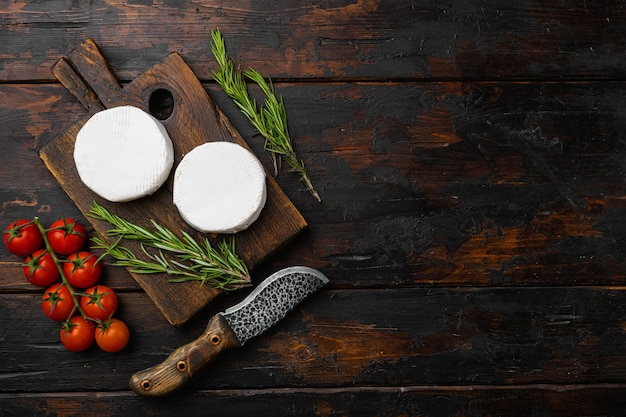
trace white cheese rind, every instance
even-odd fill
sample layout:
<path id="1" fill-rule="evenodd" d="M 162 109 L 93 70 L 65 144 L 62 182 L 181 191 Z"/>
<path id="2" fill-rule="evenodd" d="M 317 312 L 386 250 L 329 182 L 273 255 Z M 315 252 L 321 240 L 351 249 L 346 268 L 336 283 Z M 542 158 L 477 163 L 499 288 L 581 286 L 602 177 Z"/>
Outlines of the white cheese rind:
<path id="1" fill-rule="evenodd" d="M 205 233 L 234 233 L 247 229 L 259 216 L 265 204 L 267 195 L 265 175 L 265 170 L 254 154 L 236 143 L 219 141 L 206 143 L 195 148 L 183 157 L 174 174 L 173 201 L 185 221 L 194 228 Z"/>
<path id="2" fill-rule="evenodd" d="M 151 194 L 158 190 L 168 177 L 173 165 L 174 153 L 172 142 L 164 126 L 155 118 L 146 112 L 134 106 L 120 106 L 101 111 L 93 115 L 78 132 L 74 149 L 74 159 L 79 176 L 85 185 L 101 197 L 113 202 L 122 202 L 134 200 Z"/>

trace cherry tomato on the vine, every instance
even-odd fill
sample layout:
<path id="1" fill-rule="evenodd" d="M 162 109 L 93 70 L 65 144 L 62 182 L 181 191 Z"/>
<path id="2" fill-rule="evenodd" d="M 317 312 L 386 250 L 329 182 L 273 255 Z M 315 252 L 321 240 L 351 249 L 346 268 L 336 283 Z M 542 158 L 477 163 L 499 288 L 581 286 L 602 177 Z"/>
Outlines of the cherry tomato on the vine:
<path id="1" fill-rule="evenodd" d="M 63 271 L 71 286 L 79 288 L 87 288 L 96 284 L 100 277 L 102 269 L 101 264 L 97 261 L 97 257 L 89 251 L 79 251 L 68 256 L 66 261 L 63 265 Z"/>
<path id="2" fill-rule="evenodd" d="M 60 339 L 63 345 L 69 350 L 75 352 L 84 351 L 92 345 L 95 338 L 95 327 L 93 323 L 80 316 L 74 316 L 68 321 L 64 322 L 62 329 L 60 331 Z"/>
<path id="3" fill-rule="evenodd" d="M 6 230 L 4 230 L 3 240 L 6 247 L 13 254 L 19 256 L 24 257 L 40 248 L 43 242 L 43 238 L 39 229 L 33 221 L 21 219 L 10 224 Z"/>
<path id="4" fill-rule="evenodd" d="M 61 255 L 69 255 L 78 251 L 83 248 L 86 240 L 86 233 L 84 228 L 81 223 L 71 218 L 63 218 L 52 223 L 46 234 L 48 240 L 54 252 Z"/>
<path id="5" fill-rule="evenodd" d="M 104 321 L 108 319 L 116 312 L 118 305 L 118 298 L 114 290 L 107 286 L 103 285 L 97 285 L 87 289 L 81 298 L 80 303 L 81 308 L 87 317 Z"/>
<path id="6" fill-rule="evenodd" d="M 28 281 L 37 286 L 46 287 L 50 285 L 60 278 L 60 273 L 50 253 L 44 249 L 38 249 L 28 256 L 23 266 L 24 275 Z"/>
<path id="7" fill-rule="evenodd" d="M 49 287 L 42 296 L 42 300 L 41 304 L 43 312 L 51 319 L 57 321 L 62 321 L 67 319 L 72 313 L 74 311 L 75 303 L 68 288 L 60 282 Z"/>
<path id="8" fill-rule="evenodd" d="M 98 323 L 95 335 L 96 342 L 101 349 L 111 353 L 120 351 L 127 345 L 130 337 L 130 333 L 126 324 L 122 321 L 116 318 L 112 318 L 106 321 Z"/>

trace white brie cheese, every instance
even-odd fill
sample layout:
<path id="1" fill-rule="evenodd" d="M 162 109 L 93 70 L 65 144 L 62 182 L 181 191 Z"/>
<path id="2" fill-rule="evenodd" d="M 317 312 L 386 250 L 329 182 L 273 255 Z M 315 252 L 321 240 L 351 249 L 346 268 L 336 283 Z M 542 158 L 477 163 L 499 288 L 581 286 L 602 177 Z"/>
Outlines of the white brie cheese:
<path id="1" fill-rule="evenodd" d="M 234 233 L 246 229 L 257 219 L 265 204 L 267 195 L 264 169 L 254 154 L 236 143 L 220 141 L 206 143 L 195 148 L 183 157 L 174 174 L 173 200 L 181 215 L 190 226 L 205 233 Z"/>
<path id="2" fill-rule="evenodd" d="M 74 159 L 79 176 L 85 185 L 101 197 L 113 202 L 123 202 L 133 200 L 154 193 L 166 180 L 173 166 L 174 156 L 173 146 L 165 127 L 153 116 L 134 106 L 121 106 L 101 111 L 93 115 L 78 132 L 74 150 Z"/>

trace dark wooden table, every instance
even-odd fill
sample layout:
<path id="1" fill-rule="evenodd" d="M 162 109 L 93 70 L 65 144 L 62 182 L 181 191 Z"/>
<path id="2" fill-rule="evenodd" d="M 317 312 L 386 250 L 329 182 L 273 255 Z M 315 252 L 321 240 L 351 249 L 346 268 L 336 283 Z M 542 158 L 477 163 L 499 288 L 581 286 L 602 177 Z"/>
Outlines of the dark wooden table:
<path id="1" fill-rule="evenodd" d="M 119 80 L 128 83 L 171 52 L 180 52 L 207 90 L 268 168 L 271 164 L 252 128 L 211 77 L 215 65 L 209 46 L 210 30 L 220 28 L 232 57 L 244 68 L 250 66 L 271 77 L 278 93 L 284 97 L 295 147 L 305 161 L 324 202 L 317 203 L 293 174 L 284 169 L 276 180 L 308 222 L 309 229 L 253 271 L 255 283 L 281 267 L 302 264 L 320 269 L 332 282 L 311 297 L 276 326 L 241 349 L 224 354 L 199 379 L 178 393 L 162 399 L 142 399 L 127 388 L 130 374 L 162 361 L 170 351 L 200 335 L 210 316 L 241 299 L 246 291 L 221 296 L 182 327 L 171 327 L 126 270 L 106 265 L 103 281 L 120 292 L 122 317 L 132 329 L 132 341 L 123 352 L 110 355 L 93 348 L 83 353 L 68 353 L 58 341 L 58 325 L 42 316 L 38 302 L 42 293 L 23 278 L 20 259 L 0 249 L 0 416 L 314 415 L 319 416 L 623 416 L 626 412 L 626 181 L 626 2 L 405 1 L 247 2 L 53 0 L 49 1 L 3 1 L 0 5 L 0 223 L 37 216 L 47 223 L 62 215 L 84 218 L 38 157 L 38 151 L 88 112 L 52 75 L 49 67 L 87 38 L 95 39 Z"/>

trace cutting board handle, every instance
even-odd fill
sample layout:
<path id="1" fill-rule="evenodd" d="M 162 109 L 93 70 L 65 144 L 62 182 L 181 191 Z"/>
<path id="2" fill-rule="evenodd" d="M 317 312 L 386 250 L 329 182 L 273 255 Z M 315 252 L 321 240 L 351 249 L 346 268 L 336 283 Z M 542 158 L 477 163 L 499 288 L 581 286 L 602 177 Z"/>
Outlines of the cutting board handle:
<path id="1" fill-rule="evenodd" d="M 92 114 L 104 109 L 106 109 L 94 91 L 89 86 L 72 65 L 70 61 L 64 57 L 60 59 L 52 66 L 51 71 L 53 74 L 78 101 Z"/>
<path id="2" fill-rule="evenodd" d="M 120 85 L 109 64 L 93 39 L 87 39 L 69 53 L 67 58 L 61 58 L 50 68 L 53 74 L 79 101 L 91 114 L 104 109 L 126 104 L 132 104 Z"/>

